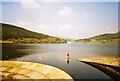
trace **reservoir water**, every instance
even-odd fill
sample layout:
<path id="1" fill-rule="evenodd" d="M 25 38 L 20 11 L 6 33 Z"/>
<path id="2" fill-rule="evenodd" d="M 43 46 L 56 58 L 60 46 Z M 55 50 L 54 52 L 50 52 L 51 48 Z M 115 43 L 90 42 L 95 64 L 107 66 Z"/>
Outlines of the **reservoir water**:
<path id="1" fill-rule="evenodd" d="M 32 62 L 41 63 L 54 66 L 55 67 L 59 68 L 63 70 L 69 74 L 75 79 L 112 79 L 109 76 L 97 69 L 89 65 L 83 63 L 76 60 L 66 60 L 68 52 L 70 57 L 71 58 L 76 58 L 74 59 L 81 58 L 86 58 L 101 57 L 118 56 L 118 46 L 99 45 L 91 45 L 73 44 L 2 44 L 2 59 L 5 60 L 12 60 L 19 61 Z"/>

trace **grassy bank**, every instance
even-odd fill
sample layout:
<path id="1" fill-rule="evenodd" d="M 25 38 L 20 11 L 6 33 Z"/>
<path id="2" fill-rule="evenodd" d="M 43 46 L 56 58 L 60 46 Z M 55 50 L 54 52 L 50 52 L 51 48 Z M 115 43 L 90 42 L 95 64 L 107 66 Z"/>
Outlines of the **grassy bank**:
<path id="1" fill-rule="evenodd" d="M 119 40 L 120 39 L 116 39 L 112 40 L 105 40 L 107 41 L 101 40 L 92 41 L 88 41 L 86 42 L 87 41 L 74 42 L 72 43 L 79 44 L 85 44 L 98 45 L 120 45 Z"/>

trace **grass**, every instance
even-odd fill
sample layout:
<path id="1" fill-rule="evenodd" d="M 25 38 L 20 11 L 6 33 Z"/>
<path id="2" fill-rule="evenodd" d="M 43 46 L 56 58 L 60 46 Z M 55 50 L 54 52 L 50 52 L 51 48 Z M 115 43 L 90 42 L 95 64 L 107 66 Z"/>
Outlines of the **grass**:
<path id="1" fill-rule="evenodd" d="M 115 40 L 105 40 L 107 41 L 100 40 L 92 41 L 85 42 L 83 41 L 79 42 L 75 42 L 73 43 L 82 44 L 86 44 L 99 45 L 120 45 L 118 41 L 120 40 L 117 39 Z"/>

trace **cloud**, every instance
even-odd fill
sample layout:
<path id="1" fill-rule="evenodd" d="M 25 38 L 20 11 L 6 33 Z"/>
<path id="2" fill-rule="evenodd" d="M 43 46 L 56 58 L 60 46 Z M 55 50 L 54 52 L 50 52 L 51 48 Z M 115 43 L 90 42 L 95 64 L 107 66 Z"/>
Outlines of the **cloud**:
<path id="1" fill-rule="evenodd" d="M 34 0 L 21 0 L 20 2 L 22 6 L 23 7 L 27 9 L 37 9 L 41 6 Z"/>
<path id="2" fill-rule="evenodd" d="M 25 29 L 31 30 L 31 31 L 39 32 L 39 33 L 44 33 L 44 34 L 51 34 L 51 32 L 53 32 L 53 28 L 51 29 L 50 26 L 44 25 L 43 24 L 33 23 L 32 22 L 26 22 L 26 21 L 17 21 L 15 24 L 20 27 L 25 28 Z M 55 28 L 54 28 L 55 29 Z M 56 30 L 55 31 L 56 31 Z"/>
<path id="3" fill-rule="evenodd" d="M 42 28 L 46 28 L 47 26 L 40 24 L 39 27 Z"/>
<path id="4" fill-rule="evenodd" d="M 70 7 L 64 7 L 62 10 L 58 11 L 58 15 L 62 16 L 66 16 L 70 15 L 73 11 Z"/>
<path id="5" fill-rule="evenodd" d="M 31 26 L 31 23 L 26 22 L 22 21 L 17 21 L 17 24 L 23 27 L 27 27 Z"/>
<path id="6" fill-rule="evenodd" d="M 111 29 L 111 27 L 110 26 L 106 26 L 105 29 Z"/>
<path id="7" fill-rule="evenodd" d="M 38 28 L 40 33 L 44 33 L 45 34 L 54 36 L 57 32 L 56 30 L 59 30 L 55 27 L 53 26 L 43 25 L 45 24 L 41 24 L 37 27 L 40 27 Z"/>
<path id="8" fill-rule="evenodd" d="M 58 0 L 44 0 L 44 2 L 58 2 Z"/>
<path id="9" fill-rule="evenodd" d="M 88 15 L 89 14 L 85 13 L 84 12 L 83 17 L 88 17 Z"/>
<path id="10" fill-rule="evenodd" d="M 67 30 L 72 28 L 73 26 L 69 24 L 65 24 L 67 25 L 60 25 L 59 28 L 61 30 Z"/>
<path id="11" fill-rule="evenodd" d="M 16 25 L 26 29 L 39 32 L 38 29 L 38 24 L 29 22 L 23 21 L 18 21 L 14 23 L 16 24 Z"/>
<path id="12" fill-rule="evenodd" d="M 42 24 L 38 26 L 40 27 L 38 28 L 41 33 L 47 34 L 53 36 L 70 36 L 72 33 L 68 31 L 71 31 L 73 27 L 72 25 L 68 24 L 61 25 L 57 26 L 50 26 Z M 56 30 L 57 30 L 57 31 L 56 32 Z"/>

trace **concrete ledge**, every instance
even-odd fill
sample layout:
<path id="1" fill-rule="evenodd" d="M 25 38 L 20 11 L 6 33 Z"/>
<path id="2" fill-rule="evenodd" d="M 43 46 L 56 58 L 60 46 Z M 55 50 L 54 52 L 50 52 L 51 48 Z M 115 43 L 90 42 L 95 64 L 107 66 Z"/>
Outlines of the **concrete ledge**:
<path id="1" fill-rule="evenodd" d="M 0 73 L 3 79 L 47 79 L 45 80 L 52 81 L 54 79 L 54 81 L 55 81 L 55 79 L 62 79 L 59 81 L 65 81 L 66 79 L 70 79 L 70 81 L 74 81 L 70 75 L 63 71 L 59 69 L 52 66 L 41 64 L 30 62 L 26 62 L 10 61 L 0 61 Z M 35 80 L 31 80 L 33 81 Z"/>

